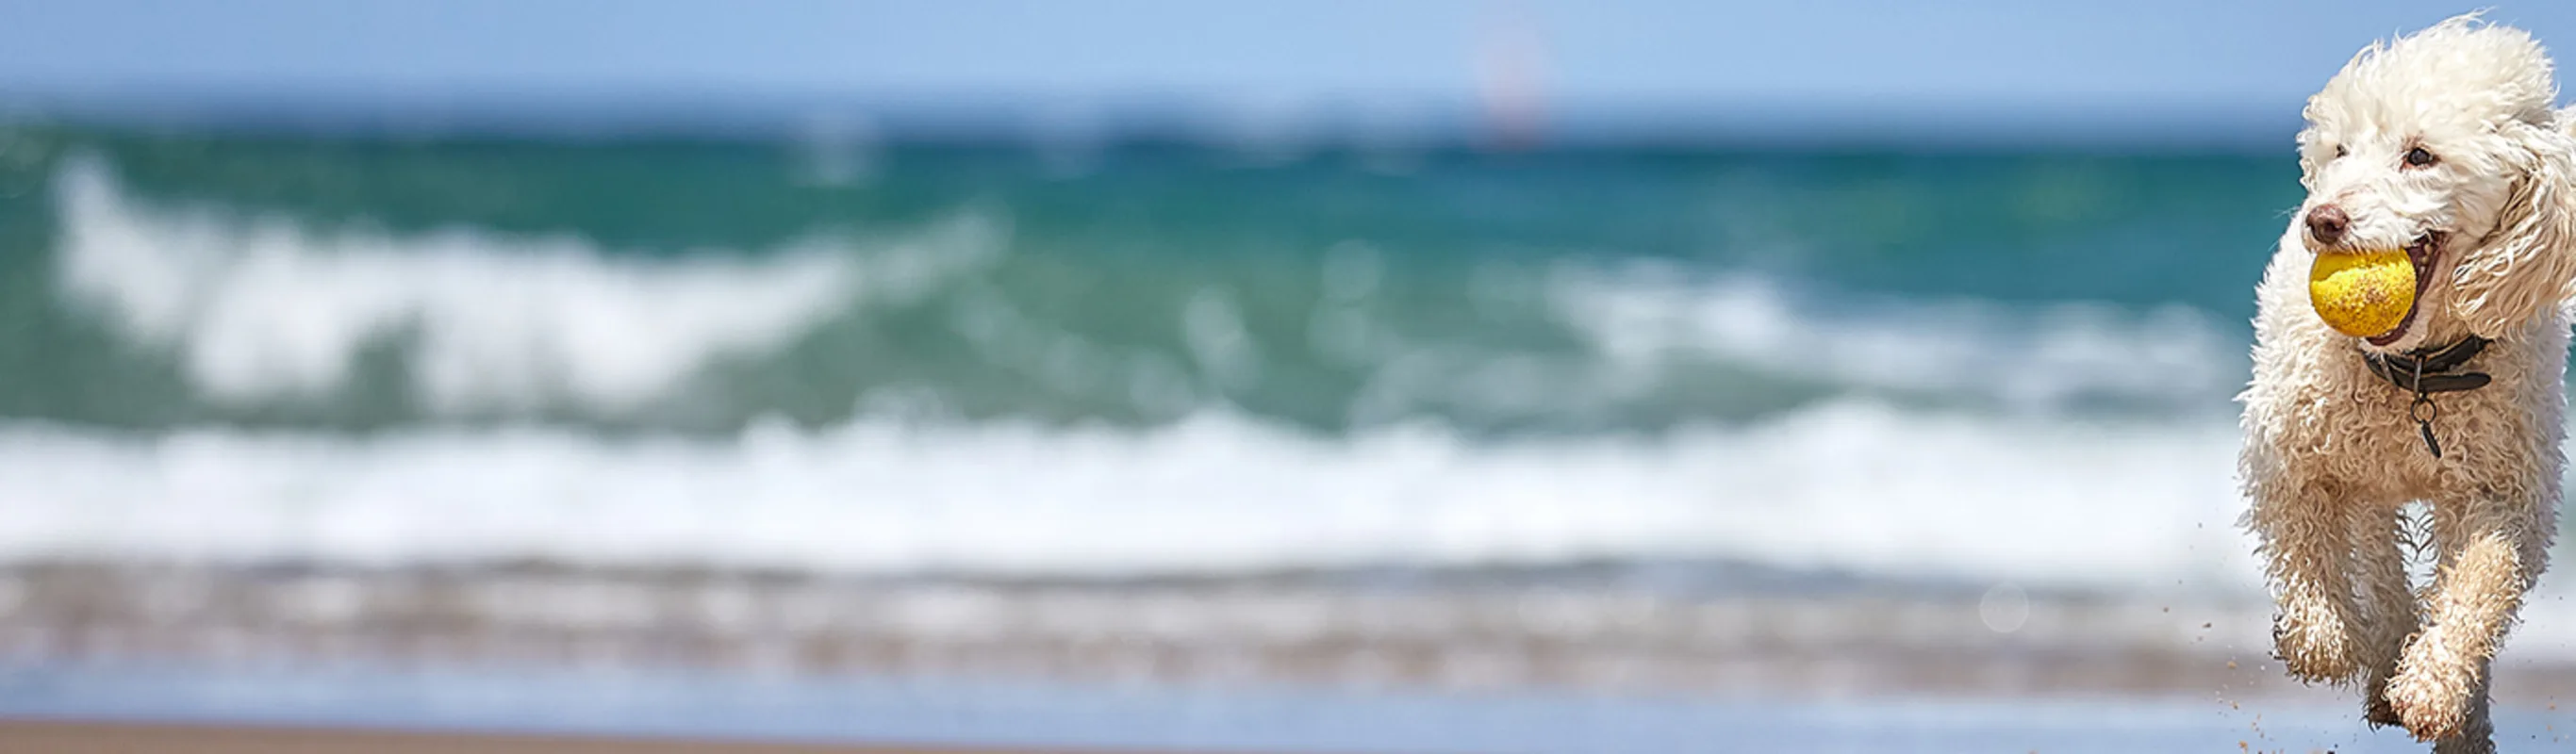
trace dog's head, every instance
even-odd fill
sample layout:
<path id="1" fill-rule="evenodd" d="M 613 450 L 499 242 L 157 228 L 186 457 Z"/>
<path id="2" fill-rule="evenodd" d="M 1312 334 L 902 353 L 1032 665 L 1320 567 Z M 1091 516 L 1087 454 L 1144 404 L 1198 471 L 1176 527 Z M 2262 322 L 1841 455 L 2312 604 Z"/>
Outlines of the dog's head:
<path id="1" fill-rule="evenodd" d="M 2464 16 L 2360 52 L 2305 105 L 2306 127 L 2299 136 L 2303 184 L 2310 192 L 2284 239 L 2320 254 L 2404 248 L 2415 267 L 2418 290 L 2415 307 L 2392 332 L 2365 339 L 2369 348 L 2400 351 L 2471 335 L 2504 337 L 2535 317 L 2553 313 L 2576 277 L 2576 206 L 2576 141 L 2559 129 L 2552 62 L 2527 33 Z"/>

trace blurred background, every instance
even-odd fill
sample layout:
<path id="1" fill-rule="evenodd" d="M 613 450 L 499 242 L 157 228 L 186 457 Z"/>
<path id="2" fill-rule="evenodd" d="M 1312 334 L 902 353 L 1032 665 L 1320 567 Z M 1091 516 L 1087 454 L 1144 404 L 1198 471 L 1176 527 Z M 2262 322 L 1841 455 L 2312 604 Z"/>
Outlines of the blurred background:
<path id="1" fill-rule="evenodd" d="M 2236 513 L 2234 394 L 2246 380 L 2253 284 L 2301 191 L 2291 147 L 2302 101 L 2362 45 L 2469 9 L 2440 3 L 1642 2 L 920 2 L 100 0 L 0 3 L 0 718 L 254 723 L 894 744 L 1268 751 L 2409 750 L 2402 734 L 2364 729 L 2352 695 L 2289 684 L 2268 657 L 2268 603 Z M 2546 580 L 2499 665 L 2505 741 L 2557 741 L 2576 676 L 2576 614 L 2566 573 Z M 2576 6 L 2512 1 L 2488 16 L 2576 45 Z"/>

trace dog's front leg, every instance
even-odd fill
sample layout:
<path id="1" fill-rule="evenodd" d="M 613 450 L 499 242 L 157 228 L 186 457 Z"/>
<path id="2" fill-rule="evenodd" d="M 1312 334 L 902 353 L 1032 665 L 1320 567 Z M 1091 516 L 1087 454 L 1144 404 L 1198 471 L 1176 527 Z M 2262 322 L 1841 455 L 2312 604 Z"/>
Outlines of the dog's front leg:
<path id="1" fill-rule="evenodd" d="M 2294 486 L 2256 486 L 2254 506 L 2248 510 L 2249 528 L 2256 532 L 2280 608 L 2273 627 L 2276 651 L 2290 674 L 2308 682 L 2341 683 L 2361 670 L 2354 633 L 2357 615 L 2347 566 L 2355 549 L 2349 538 L 2353 527 L 2351 507 L 2325 484 L 2312 483 Z"/>
<path id="2" fill-rule="evenodd" d="M 2411 540 L 2404 509 L 2395 506 L 2354 517 L 2357 600 L 2357 657 L 2362 667 L 2365 719 L 2374 726 L 2404 724 L 2386 700 L 2386 687 L 2394 675 L 2406 643 L 2419 627 L 2418 601 L 2409 583 L 2403 544 Z M 2416 546 L 2431 546 L 2428 541 Z"/>
<path id="3" fill-rule="evenodd" d="M 2386 690 L 2387 699 L 2407 729 L 2420 740 L 2437 741 L 2440 752 L 2492 752 L 2487 692 L 2490 663 L 2535 576 L 2545 564 L 2547 535 L 2531 529 L 2538 500 L 2501 500 L 2492 493 L 2456 503 L 2436 503 L 2434 532 L 2444 554 L 2426 607 L 2427 625 L 2404 651 L 2397 674 Z M 2554 491 L 2554 485 L 2532 485 L 2533 492 Z"/>

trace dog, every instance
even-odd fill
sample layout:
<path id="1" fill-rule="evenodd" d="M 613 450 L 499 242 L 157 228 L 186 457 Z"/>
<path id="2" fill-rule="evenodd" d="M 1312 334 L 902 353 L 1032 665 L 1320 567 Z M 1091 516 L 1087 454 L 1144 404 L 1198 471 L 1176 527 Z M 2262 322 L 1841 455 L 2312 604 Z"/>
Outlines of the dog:
<path id="1" fill-rule="evenodd" d="M 2308 191 L 2259 283 L 2252 381 L 2242 396 L 2241 487 L 2250 504 L 2241 523 L 2254 534 L 2276 604 L 2274 647 L 2288 674 L 2309 683 L 2358 684 L 2371 725 L 2398 725 L 2439 752 L 2491 752 L 2490 664 L 2547 559 L 2561 494 L 2563 385 L 2570 321 L 2564 310 L 2576 265 L 2576 140 L 2563 128 L 2551 59 L 2527 32 L 2482 21 L 2472 13 L 2362 50 L 2307 102 L 2298 142 L 2302 184 Z M 2312 304 L 2308 280 L 2318 256 L 2400 249 L 2415 272 L 2414 306 L 2390 332 L 2358 337 L 2329 328 Z M 2417 548 L 2437 558 L 2433 581 L 2419 591 L 2410 582 L 2406 553 Z M 2421 501 L 2430 525 L 2409 517 L 2407 504 Z"/>

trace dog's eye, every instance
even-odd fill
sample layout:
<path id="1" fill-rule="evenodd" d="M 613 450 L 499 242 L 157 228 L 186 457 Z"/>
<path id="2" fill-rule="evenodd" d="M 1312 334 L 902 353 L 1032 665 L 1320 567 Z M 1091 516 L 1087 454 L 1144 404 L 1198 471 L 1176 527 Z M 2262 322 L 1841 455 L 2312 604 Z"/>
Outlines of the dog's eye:
<path id="1" fill-rule="evenodd" d="M 2436 163 L 2437 159 L 2433 154 L 2421 147 L 2416 147 L 2409 150 L 2404 157 L 2405 164 L 2414 167 L 2427 167 Z"/>

